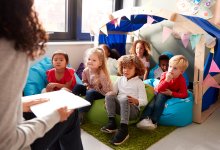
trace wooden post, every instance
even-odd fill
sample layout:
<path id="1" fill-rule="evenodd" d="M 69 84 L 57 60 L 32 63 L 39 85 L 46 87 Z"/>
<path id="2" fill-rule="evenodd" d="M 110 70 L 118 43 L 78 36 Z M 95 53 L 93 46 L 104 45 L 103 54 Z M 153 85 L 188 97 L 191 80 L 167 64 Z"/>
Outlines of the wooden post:
<path id="1" fill-rule="evenodd" d="M 193 121 L 197 123 L 201 123 L 202 121 L 202 101 L 203 91 L 202 87 L 203 77 L 204 68 L 205 50 L 205 40 L 204 36 L 202 36 L 200 42 L 196 45 L 195 52 L 194 69 L 194 84 L 193 88 L 194 92 L 194 101 L 193 116 Z"/>

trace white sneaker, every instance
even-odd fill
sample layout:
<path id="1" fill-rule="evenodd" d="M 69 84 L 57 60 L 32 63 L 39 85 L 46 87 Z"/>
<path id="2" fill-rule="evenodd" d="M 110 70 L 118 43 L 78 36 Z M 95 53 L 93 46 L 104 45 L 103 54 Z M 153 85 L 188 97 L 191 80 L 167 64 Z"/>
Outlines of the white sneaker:
<path id="1" fill-rule="evenodd" d="M 138 124 L 137 122 L 137 126 L 136 124 L 137 128 L 139 128 L 145 130 L 153 130 L 157 128 L 157 124 L 153 124 L 151 119 L 147 118 L 149 119 L 145 119 L 141 120 Z"/>

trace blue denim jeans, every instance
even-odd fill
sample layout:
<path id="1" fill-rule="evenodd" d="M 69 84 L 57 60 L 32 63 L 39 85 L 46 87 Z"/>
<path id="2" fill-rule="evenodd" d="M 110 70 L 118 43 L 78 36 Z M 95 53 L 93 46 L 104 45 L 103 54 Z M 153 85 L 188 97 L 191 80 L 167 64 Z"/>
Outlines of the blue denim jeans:
<path id="1" fill-rule="evenodd" d="M 80 108 L 79 111 L 82 112 L 88 112 L 90 109 L 92 105 L 94 100 L 101 99 L 105 97 L 105 96 L 93 89 L 91 89 L 87 90 L 86 87 L 86 86 L 79 84 L 75 85 L 75 86 L 73 90 L 73 93 L 80 96 L 85 96 L 85 99 L 91 103 L 91 105 L 86 107 Z"/>
<path id="2" fill-rule="evenodd" d="M 151 119 L 153 123 L 158 123 L 158 122 L 160 118 L 160 116 L 161 116 L 165 106 L 166 101 L 171 98 L 171 96 L 163 95 L 165 94 L 157 93 L 159 94 L 155 95 L 154 99 L 147 105 L 143 111 L 141 118 L 142 119 L 147 118 Z"/>
<path id="3" fill-rule="evenodd" d="M 41 138 L 35 140 L 31 147 L 32 150 L 77 150 L 83 150 L 82 142 L 81 141 L 81 135 L 79 121 L 78 116 L 78 112 L 76 109 L 69 117 L 66 121 L 58 123 Z M 25 113 L 23 114 L 25 119 L 27 120 L 37 117 L 32 113 Z"/>

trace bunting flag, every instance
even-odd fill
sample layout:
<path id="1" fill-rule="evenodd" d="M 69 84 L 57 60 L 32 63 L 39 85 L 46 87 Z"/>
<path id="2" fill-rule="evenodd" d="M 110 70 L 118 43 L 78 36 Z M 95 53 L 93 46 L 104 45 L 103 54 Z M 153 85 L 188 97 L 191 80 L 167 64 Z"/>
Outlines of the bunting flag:
<path id="1" fill-rule="evenodd" d="M 190 41 L 192 48 L 193 49 L 194 49 L 196 45 L 197 45 L 201 38 L 201 34 L 192 34 L 190 37 Z"/>
<path id="2" fill-rule="evenodd" d="M 118 19 L 117 17 L 117 25 L 120 26 L 121 18 L 120 16 Z"/>
<path id="3" fill-rule="evenodd" d="M 209 87 L 211 87 L 220 88 L 220 86 L 210 74 L 208 74 L 204 80 L 202 84 L 203 88 L 203 94 L 206 92 Z"/>
<path id="4" fill-rule="evenodd" d="M 126 16 L 128 20 L 131 20 L 131 15 L 129 14 L 124 15 Z"/>
<path id="5" fill-rule="evenodd" d="M 213 53 L 214 55 L 214 47 L 210 49 L 210 53 Z"/>
<path id="6" fill-rule="evenodd" d="M 220 72 L 220 70 L 218 66 L 217 65 L 214 60 L 212 60 L 211 65 L 209 71 L 210 72 Z"/>
<path id="7" fill-rule="evenodd" d="M 107 36 L 108 36 L 107 27 L 105 24 L 104 26 L 102 26 L 100 30 Z"/>
<path id="8" fill-rule="evenodd" d="M 151 24 L 155 21 L 151 16 L 147 16 L 147 24 Z"/>
<path id="9" fill-rule="evenodd" d="M 181 40 L 185 48 L 187 47 L 189 42 L 190 36 L 190 34 L 188 33 L 183 33 L 181 36 Z"/>
<path id="10" fill-rule="evenodd" d="M 163 31 L 162 35 L 163 33 L 162 38 L 162 43 L 164 43 L 168 38 L 172 32 L 172 30 L 171 29 L 167 27 L 163 27 Z"/>
<path id="11" fill-rule="evenodd" d="M 205 41 L 206 45 L 209 45 L 217 39 L 215 38 L 210 35 L 206 33 L 205 34 Z"/>

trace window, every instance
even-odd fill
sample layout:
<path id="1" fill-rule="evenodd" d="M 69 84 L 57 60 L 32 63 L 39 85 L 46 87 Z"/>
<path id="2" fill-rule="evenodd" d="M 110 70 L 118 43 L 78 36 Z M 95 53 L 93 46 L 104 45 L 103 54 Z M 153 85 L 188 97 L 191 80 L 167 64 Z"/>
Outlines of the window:
<path id="1" fill-rule="evenodd" d="M 90 32 L 92 27 L 99 21 L 101 17 L 108 14 L 120 9 L 123 7 L 123 1 L 113 0 L 56 0 L 35 0 L 34 4 L 37 12 L 42 23 L 46 30 L 50 35 L 50 40 L 91 40 Z"/>
<path id="2" fill-rule="evenodd" d="M 38 14 L 39 18 L 43 24 L 43 25 L 48 33 L 50 34 L 50 40 L 67 40 L 74 39 L 74 23 L 73 18 L 75 17 L 74 14 L 75 14 L 73 11 L 76 4 L 74 5 L 75 1 L 74 3 L 75 0 L 35 0 L 34 3 L 35 8 Z"/>

